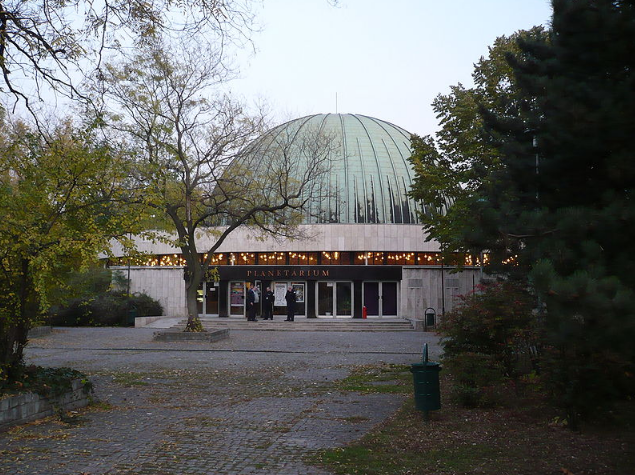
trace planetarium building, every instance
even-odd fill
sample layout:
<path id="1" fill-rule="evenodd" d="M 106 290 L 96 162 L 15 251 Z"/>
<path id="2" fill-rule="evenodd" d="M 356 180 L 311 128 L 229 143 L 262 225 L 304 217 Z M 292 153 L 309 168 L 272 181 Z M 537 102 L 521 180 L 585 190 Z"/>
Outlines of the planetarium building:
<path id="1" fill-rule="evenodd" d="M 300 227 L 307 238 L 293 240 L 259 239 L 246 227 L 235 230 L 213 256 L 213 265 L 217 267 L 220 280 L 204 282 L 199 290 L 199 314 L 210 317 L 244 317 L 247 285 L 254 283 L 262 289 L 270 286 L 276 297 L 274 314 L 286 314 L 285 290 L 291 285 L 295 290 L 297 299 L 296 315 L 321 318 L 422 318 L 427 311 L 438 316 L 452 308 L 457 295 L 471 292 L 481 277 L 480 268 L 469 264 L 459 272 L 442 260 L 437 242 L 427 242 L 418 215 L 426 212 L 425 205 L 416 202 L 408 196 L 414 176 L 411 162 L 410 133 L 395 125 L 378 119 L 356 114 L 319 114 L 296 119 L 274 128 L 254 143 L 247 159 L 266 155 L 267 144 L 282 133 L 298 139 L 310 131 L 320 130 L 334 138 L 337 148 L 327 180 L 329 191 L 307 209 Z M 159 243 L 139 242 L 139 250 L 147 256 L 142 265 L 126 265 L 124 258 L 110 263 L 112 268 L 129 273 L 132 292 L 144 292 L 162 302 L 166 316 L 186 316 L 187 312 L 183 277 L 184 267 L 178 249 Z M 199 249 L 211 248 L 202 235 Z M 262 159 L 259 166 L 267 166 Z"/>

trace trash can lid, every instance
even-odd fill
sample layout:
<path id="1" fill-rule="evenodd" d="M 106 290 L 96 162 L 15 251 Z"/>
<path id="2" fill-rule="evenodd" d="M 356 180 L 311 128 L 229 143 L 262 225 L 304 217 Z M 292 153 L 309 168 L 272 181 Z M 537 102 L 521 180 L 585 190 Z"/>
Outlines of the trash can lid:
<path id="1" fill-rule="evenodd" d="M 436 362 L 426 362 L 424 363 L 412 363 L 411 366 L 411 371 L 412 369 L 433 368 L 437 368 L 441 369 L 441 367 L 440 363 Z"/>

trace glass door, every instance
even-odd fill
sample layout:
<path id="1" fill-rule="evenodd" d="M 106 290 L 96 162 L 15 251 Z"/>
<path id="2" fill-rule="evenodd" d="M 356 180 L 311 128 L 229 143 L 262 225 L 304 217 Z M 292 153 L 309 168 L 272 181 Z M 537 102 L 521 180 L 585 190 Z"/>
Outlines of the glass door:
<path id="1" fill-rule="evenodd" d="M 398 299 L 397 294 L 397 282 L 381 282 L 381 295 L 382 309 L 381 316 L 385 317 L 389 316 L 392 317 L 397 317 L 397 311 L 398 307 L 397 303 Z"/>
<path id="2" fill-rule="evenodd" d="M 291 287 L 296 296 L 295 316 L 306 316 L 306 282 L 283 282 L 277 281 L 272 283 L 273 287 L 275 301 L 274 302 L 274 315 L 286 315 L 287 311 L 287 305 L 285 297 L 288 288 Z"/>
<path id="3" fill-rule="evenodd" d="M 363 304 L 366 308 L 366 312 L 368 317 L 379 317 L 380 288 L 379 290 L 380 282 L 364 282 L 363 287 Z"/>
<path id="4" fill-rule="evenodd" d="M 212 315 L 219 316 L 219 290 L 218 283 L 210 282 L 205 282 L 205 296 L 206 294 L 205 303 L 205 309 L 204 313 L 207 315 Z"/>
<path id="5" fill-rule="evenodd" d="M 368 317 L 397 317 L 398 301 L 397 282 L 364 282 L 363 289 L 363 300 Z"/>
<path id="6" fill-rule="evenodd" d="M 336 316 L 341 317 L 352 317 L 352 282 L 336 282 Z"/>
<path id="7" fill-rule="evenodd" d="M 334 295 L 335 291 L 334 282 L 318 282 L 318 297 L 317 301 L 318 307 L 318 316 L 333 317 L 333 309 Z"/>
<path id="8" fill-rule="evenodd" d="M 240 281 L 232 281 L 229 288 L 230 296 L 230 315 L 245 316 L 245 287 L 244 282 Z"/>
<path id="9" fill-rule="evenodd" d="M 218 295 L 218 283 L 203 282 L 197 292 L 197 299 L 198 315 L 218 315 L 218 304 L 219 300 Z"/>
<path id="10" fill-rule="evenodd" d="M 318 316 L 323 317 L 350 317 L 352 314 L 352 284 L 349 282 L 318 282 L 317 287 L 318 299 L 317 297 Z"/>

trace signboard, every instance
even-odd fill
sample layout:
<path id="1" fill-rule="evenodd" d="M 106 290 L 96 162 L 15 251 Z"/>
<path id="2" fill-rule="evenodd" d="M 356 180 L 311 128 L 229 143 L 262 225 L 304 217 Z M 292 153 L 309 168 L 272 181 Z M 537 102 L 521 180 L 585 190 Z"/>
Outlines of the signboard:
<path id="1" fill-rule="evenodd" d="M 325 281 L 348 280 L 402 280 L 402 266 L 378 265 L 356 266 L 274 266 L 234 265 L 236 266 L 218 266 L 220 280 L 269 281 Z"/>

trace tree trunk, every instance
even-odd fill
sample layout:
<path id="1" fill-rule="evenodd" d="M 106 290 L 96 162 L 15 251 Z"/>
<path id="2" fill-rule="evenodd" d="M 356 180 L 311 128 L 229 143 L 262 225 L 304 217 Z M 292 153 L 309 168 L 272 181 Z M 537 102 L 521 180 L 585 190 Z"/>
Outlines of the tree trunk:
<path id="1" fill-rule="evenodd" d="M 188 320 L 185 331 L 188 332 L 200 332 L 205 331 L 198 316 L 198 307 L 197 303 L 198 291 L 203 279 L 203 272 L 200 264 L 195 261 L 193 265 L 189 264 L 190 259 L 186 258 L 188 262 L 188 271 L 185 282 L 186 290 L 186 299 L 188 314 Z"/>
<path id="2" fill-rule="evenodd" d="M 12 379 L 12 377 L 15 373 L 17 368 L 15 347 L 17 331 L 15 319 L 13 318 L 8 318 L 0 327 L 0 382 L 7 378 Z"/>
<path id="3" fill-rule="evenodd" d="M 29 275 L 29 264 L 28 260 L 23 259 L 21 265 L 21 274 L 16 276 L 19 300 L 16 310 L 0 324 L 0 334 L 3 338 L 0 342 L 0 380 L 7 377 L 11 379 L 19 373 L 23 364 L 23 352 L 27 342 L 28 332 L 32 323 L 32 319 L 28 317 L 30 312 L 37 311 L 29 305 L 29 296 L 31 291 Z"/>

